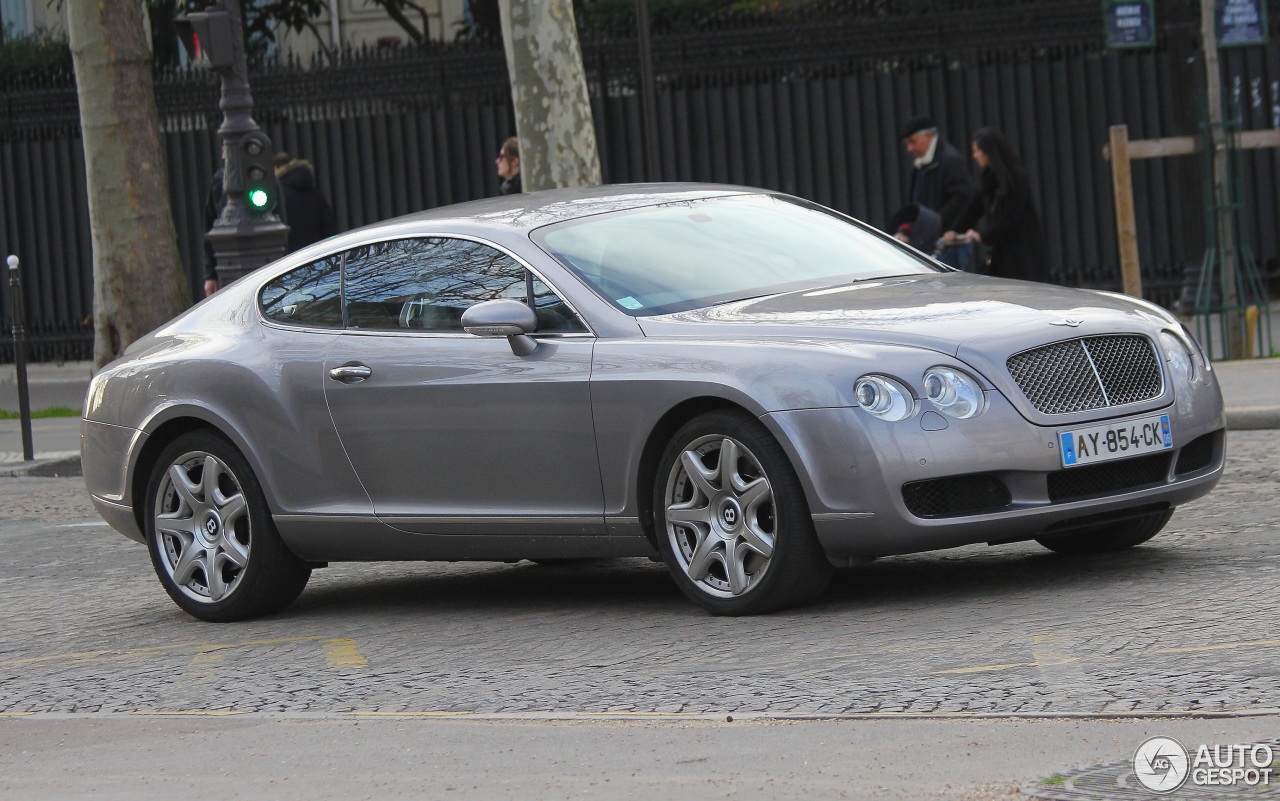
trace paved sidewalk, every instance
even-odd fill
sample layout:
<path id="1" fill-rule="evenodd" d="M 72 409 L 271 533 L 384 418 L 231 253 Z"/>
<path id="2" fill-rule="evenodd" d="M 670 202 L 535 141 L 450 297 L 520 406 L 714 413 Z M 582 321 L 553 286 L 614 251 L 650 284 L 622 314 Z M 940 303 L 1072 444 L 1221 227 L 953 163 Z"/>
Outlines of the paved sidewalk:
<path id="1" fill-rule="evenodd" d="M 17 419 L 0 420 L 0 476 L 28 475 L 39 476 L 79 475 L 79 417 L 57 417 L 32 420 L 32 437 L 35 461 L 24 462 L 21 422 Z M 30 408 L 34 412 L 55 407 L 82 410 L 88 384 L 92 376 L 92 362 L 29 363 L 27 373 Z M 19 409 L 18 390 L 15 364 L 0 365 L 0 409 L 16 413 Z"/>
<path id="2" fill-rule="evenodd" d="M 1259 430 L 1280 429 L 1280 358 L 1215 363 L 1214 367 L 1227 405 L 1228 428 L 1232 430 Z M 0 476 L 29 475 L 46 476 L 79 474 L 79 418 L 46 418 L 33 420 L 34 462 L 24 462 L 20 420 L 0 420 Z M 35 411 L 55 406 L 82 408 L 92 370 L 89 362 L 70 362 L 61 364 L 29 364 L 28 377 L 31 409 Z M 0 409 L 17 412 L 18 407 L 16 378 L 13 365 L 2 365 L 0 369 Z"/>

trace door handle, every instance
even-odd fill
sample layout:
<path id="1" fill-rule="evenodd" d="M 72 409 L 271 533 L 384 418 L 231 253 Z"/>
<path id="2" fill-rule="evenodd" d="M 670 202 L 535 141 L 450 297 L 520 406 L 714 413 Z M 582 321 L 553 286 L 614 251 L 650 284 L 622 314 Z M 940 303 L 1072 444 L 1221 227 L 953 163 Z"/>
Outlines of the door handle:
<path id="1" fill-rule="evenodd" d="M 372 369 L 362 364 L 353 362 L 332 369 L 328 372 L 332 379 L 345 383 L 358 383 L 363 381 L 372 375 Z"/>

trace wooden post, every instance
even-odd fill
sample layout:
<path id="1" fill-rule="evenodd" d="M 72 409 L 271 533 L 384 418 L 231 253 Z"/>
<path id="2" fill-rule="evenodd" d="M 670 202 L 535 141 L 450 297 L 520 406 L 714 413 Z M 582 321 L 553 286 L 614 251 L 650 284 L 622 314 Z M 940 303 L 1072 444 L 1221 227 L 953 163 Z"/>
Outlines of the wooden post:
<path id="1" fill-rule="evenodd" d="M 1138 252 L 1127 125 L 1112 125 L 1109 130 L 1109 146 L 1108 153 L 1111 165 L 1116 214 L 1117 232 L 1122 274 L 1123 291 L 1126 295 L 1142 298 L 1142 287 Z"/>

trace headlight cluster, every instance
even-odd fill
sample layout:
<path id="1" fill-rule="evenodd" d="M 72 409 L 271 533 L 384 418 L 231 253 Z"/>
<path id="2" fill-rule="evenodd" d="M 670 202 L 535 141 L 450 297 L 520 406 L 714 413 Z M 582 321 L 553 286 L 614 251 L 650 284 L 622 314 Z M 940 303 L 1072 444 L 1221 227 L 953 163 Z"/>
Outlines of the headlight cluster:
<path id="1" fill-rule="evenodd" d="M 1195 366 L 1192 352 L 1184 340 L 1168 330 L 1160 332 L 1159 337 L 1171 370 L 1174 376 L 1185 382 L 1189 382 L 1195 377 Z"/>
<path id="2" fill-rule="evenodd" d="M 978 415 L 984 408 L 985 396 L 977 380 L 962 371 L 948 367 L 936 366 L 927 370 L 922 377 L 923 396 L 939 411 L 957 419 L 966 419 Z M 887 421 L 899 421 L 911 416 L 915 408 L 915 397 L 905 385 L 888 376 L 871 374 L 859 378 L 854 387 L 855 397 L 859 405 L 868 412 Z"/>
<path id="3" fill-rule="evenodd" d="M 972 418 L 982 411 L 985 396 L 977 382 L 963 372 L 948 367 L 932 367 L 924 374 L 923 385 L 926 397 L 942 412 L 958 419 Z"/>
<path id="4" fill-rule="evenodd" d="M 898 421 L 909 417 L 914 409 L 914 400 L 910 390 L 895 380 L 884 376 L 874 375 L 861 377 L 855 384 L 855 397 L 862 408 L 879 417 L 888 421 Z"/>

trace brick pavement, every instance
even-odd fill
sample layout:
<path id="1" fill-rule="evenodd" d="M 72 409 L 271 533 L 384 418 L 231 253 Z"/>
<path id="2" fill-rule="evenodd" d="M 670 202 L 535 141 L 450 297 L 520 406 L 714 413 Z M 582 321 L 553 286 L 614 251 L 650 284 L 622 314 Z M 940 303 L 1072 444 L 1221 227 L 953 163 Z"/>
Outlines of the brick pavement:
<path id="1" fill-rule="evenodd" d="M 796 715 L 986 713 L 1253 712 L 1280 706 L 1274 603 L 1280 583 L 1280 544 L 1275 525 L 1280 431 L 1231 432 L 1227 474 L 1217 492 L 1180 510 L 1166 531 L 1145 547 L 1109 557 L 1064 558 L 1032 544 L 969 548 L 884 560 L 843 574 L 815 606 L 760 618 L 725 619 L 706 616 L 684 601 L 659 566 L 643 560 L 615 560 L 570 567 L 492 564 L 345 564 L 318 571 L 297 605 L 274 618 L 227 625 L 198 624 L 171 604 L 153 575 L 144 549 L 95 522 L 78 479 L 0 479 L 0 594 L 7 632 L 0 644 L 0 713 L 45 712 L 227 711 L 337 715 L 364 712 L 561 714 L 607 712 Z"/>

